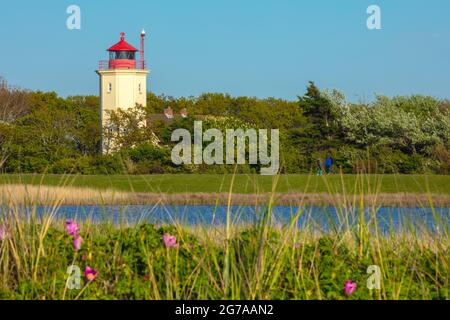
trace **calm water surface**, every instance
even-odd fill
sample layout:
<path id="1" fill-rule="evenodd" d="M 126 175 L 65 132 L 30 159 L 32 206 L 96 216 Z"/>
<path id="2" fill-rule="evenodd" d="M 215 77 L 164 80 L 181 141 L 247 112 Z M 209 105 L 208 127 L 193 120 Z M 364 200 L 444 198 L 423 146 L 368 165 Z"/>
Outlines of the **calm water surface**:
<path id="1" fill-rule="evenodd" d="M 381 207 L 375 212 L 368 209 L 364 209 L 364 215 L 357 209 L 349 209 L 345 210 L 332 207 L 318 207 L 312 206 L 308 207 L 274 206 L 270 216 L 272 224 L 285 225 L 293 222 L 300 228 L 308 227 L 327 230 L 357 223 L 364 216 L 364 223 L 376 221 L 381 231 L 424 228 L 435 231 L 437 226 L 450 227 L 450 208 L 411 208 Z M 176 222 L 188 225 L 220 226 L 226 223 L 228 206 L 211 206 L 205 205 L 199 206 L 131 205 L 129 206 L 62 206 L 57 209 L 56 214 L 57 219 L 73 219 L 82 220 L 89 219 L 99 223 L 106 220 L 116 223 L 132 224 L 145 222 L 156 224 L 172 224 Z M 268 209 L 264 207 L 246 206 L 232 206 L 229 211 L 233 224 L 255 224 L 267 217 Z M 49 213 L 54 208 L 48 207 L 38 207 L 37 212 L 39 216 Z M 297 216 L 300 210 L 302 215 Z"/>

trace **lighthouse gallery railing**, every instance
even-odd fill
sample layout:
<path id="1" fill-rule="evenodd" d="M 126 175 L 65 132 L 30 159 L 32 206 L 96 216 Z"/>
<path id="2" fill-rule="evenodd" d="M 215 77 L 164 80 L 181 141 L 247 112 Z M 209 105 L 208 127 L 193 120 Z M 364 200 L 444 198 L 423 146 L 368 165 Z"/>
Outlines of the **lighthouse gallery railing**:
<path id="1" fill-rule="evenodd" d="M 98 70 L 109 70 L 116 69 L 111 67 L 110 60 L 100 60 L 98 64 Z M 145 70 L 146 68 L 146 62 L 144 61 L 135 60 L 135 69 L 140 70 Z"/>

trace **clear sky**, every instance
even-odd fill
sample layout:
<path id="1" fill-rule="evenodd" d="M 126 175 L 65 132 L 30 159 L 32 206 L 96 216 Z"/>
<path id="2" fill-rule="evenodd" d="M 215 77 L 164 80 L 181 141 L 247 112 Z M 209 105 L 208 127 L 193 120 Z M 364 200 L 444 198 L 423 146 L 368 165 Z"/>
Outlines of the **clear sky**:
<path id="1" fill-rule="evenodd" d="M 244 95 L 262 97 L 271 96 L 292 99 L 304 93 L 308 80 L 313 80 L 322 88 L 336 88 L 342 90 L 351 101 L 370 100 L 374 93 L 390 95 L 427 94 L 442 98 L 450 98 L 450 0 L 309 0 L 126 0 L 75 0 L 9 1 L 1 0 L 0 5 L 0 74 L 12 84 L 34 90 L 55 91 L 63 96 L 81 94 L 98 94 L 98 77 L 94 72 L 100 59 L 107 59 L 106 49 L 119 40 L 119 33 L 124 30 L 128 42 L 139 48 L 139 32 L 144 27 L 148 34 L 146 45 L 146 61 L 151 70 L 149 90 L 156 93 L 177 96 L 197 95 L 203 92 L 225 92 L 235 96 Z M 381 9 L 382 30 L 367 30 L 367 6 L 377 4 Z M 67 6 L 75 4 L 81 8 L 81 30 L 68 30 L 66 26 Z"/>

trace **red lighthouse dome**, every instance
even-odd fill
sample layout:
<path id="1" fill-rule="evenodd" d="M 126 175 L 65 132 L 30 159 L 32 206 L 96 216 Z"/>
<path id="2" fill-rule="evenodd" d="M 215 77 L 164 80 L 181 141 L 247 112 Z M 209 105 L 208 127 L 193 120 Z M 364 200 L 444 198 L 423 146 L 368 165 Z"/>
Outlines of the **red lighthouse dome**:
<path id="1" fill-rule="evenodd" d="M 137 69 L 138 67 L 136 61 L 136 52 L 139 50 L 132 46 L 132 45 L 125 41 L 125 36 L 124 32 L 121 32 L 121 37 L 119 42 L 118 42 L 107 50 L 109 53 L 108 69 Z M 105 63 L 100 63 L 100 69 L 106 69 Z"/>

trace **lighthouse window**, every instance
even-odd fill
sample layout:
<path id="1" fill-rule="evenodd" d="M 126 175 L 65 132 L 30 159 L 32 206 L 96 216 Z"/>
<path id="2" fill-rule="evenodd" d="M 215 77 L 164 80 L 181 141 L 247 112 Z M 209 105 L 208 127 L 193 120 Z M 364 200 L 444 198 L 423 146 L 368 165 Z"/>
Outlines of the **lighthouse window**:
<path id="1" fill-rule="evenodd" d="M 108 83 L 108 92 L 111 92 L 112 90 L 112 83 Z"/>
<path id="2" fill-rule="evenodd" d="M 141 84 L 140 82 L 139 85 L 139 92 L 142 93 Z"/>
<path id="3" fill-rule="evenodd" d="M 124 59 L 135 60 L 135 52 L 129 51 L 116 51 L 115 54 L 115 59 Z"/>

